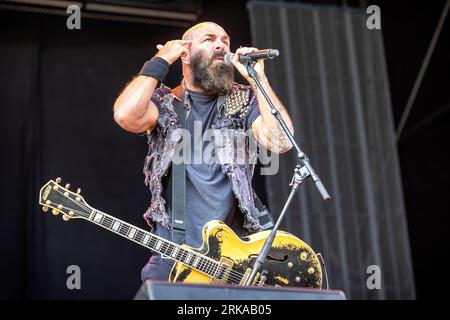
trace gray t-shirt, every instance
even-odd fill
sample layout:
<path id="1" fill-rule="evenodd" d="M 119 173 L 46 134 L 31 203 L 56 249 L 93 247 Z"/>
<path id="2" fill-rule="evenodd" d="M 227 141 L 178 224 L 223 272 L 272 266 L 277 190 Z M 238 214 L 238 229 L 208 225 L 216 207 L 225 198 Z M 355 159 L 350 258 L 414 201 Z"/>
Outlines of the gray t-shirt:
<path id="1" fill-rule="evenodd" d="M 185 238 L 185 243 L 195 248 L 200 247 L 202 243 L 202 229 L 209 220 L 222 220 L 238 234 L 243 234 L 243 215 L 238 208 L 236 199 L 233 193 L 229 179 L 222 171 L 219 163 L 207 163 L 203 162 L 199 164 L 195 163 L 186 165 L 186 200 L 185 223 L 186 227 Z M 206 149 L 214 153 L 214 142 L 210 139 L 201 139 L 206 130 L 211 128 L 217 113 L 217 106 L 218 96 L 205 95 L 201 93 L 189 91 L 191 110 L 186 123 L 186 128 L 191 134 L 191 161 L 194 156 L 194 145 L 200 153 L 200 160 Z M 253 99 L 247 117 L 247 128 L 251 128 L 251 124 L 260 114 L 259 107 L 256 99 Z M 171 232 L 156 222 L 153 232 L 158 235 L 167 239 L 171 239 Z M 194 133 L 194 126 L 201 127 L 201 135 Z M 158 99 L 152 99 L 156 106 L 160 109 L 160 103 Z M 151 278 L 151 275 L 146 277 L 143 273 L 143 278 Z M 168 203 L 170 215 L 170 204 Z"/>

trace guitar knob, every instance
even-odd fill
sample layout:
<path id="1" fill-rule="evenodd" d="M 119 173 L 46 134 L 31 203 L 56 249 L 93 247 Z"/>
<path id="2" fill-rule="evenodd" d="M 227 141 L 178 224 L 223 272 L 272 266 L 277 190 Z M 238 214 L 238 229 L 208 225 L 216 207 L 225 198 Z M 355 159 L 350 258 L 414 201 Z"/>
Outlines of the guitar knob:
<path id="1" fill-rule="evenodd" d="M 64 216 L 62 217 L 64 221 L 66 221 L 70 220 L 70 217 L 66 215 L 62 215 Z"/>
<path id="2" fill-rule="evenodd" d="M 62 179 L 59 177 L 57 177 L 55 181 L 56 181 L 57 185 L 58 184 L 60 183 Z"/>
<path id="3" fill-rule="evenodd" d="M 312 267 L 311 266 L 308 270 L 309 275 L 310 274 L 313 274 L 315 271 L 316 270 Z"/>
<path id="4" fill-rule="evenodd" d="M 52 213 L 55 215 L 58 215 L 59 213 L 60 212 L 56 209 L 52 209 Z"/>
<path id="5" fill-rule="evenodd" d="M 78 188 L 76 192 L 77 195 L 78 193 L 78 196 L 81 192 L 81 188 Z"/>
<path id="6" fill-rule="evenodd" d="M 48 212 L 49 207 L 47 206 L 43 206 L 42 209 L 43 212 Z"/>
<path id="7" fill-rule="evenodd" d="M 69 189 L 70 188 L 70 184 L 68 182 L 65 186 L 65 189 Z"/>
<path id="8" fill-rule="evenodd" d="M 300 255 L 300 259 L 303 261 L 305 261 L 307 259 L 308 253 L 306 251 L 302 251 Z"/>

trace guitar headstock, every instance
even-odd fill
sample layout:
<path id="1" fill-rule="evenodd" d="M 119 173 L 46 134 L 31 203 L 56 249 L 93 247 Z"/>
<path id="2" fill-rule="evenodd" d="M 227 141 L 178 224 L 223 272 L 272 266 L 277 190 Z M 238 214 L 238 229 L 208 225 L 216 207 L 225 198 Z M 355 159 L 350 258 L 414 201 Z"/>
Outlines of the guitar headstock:
<path id="1" fill-rule="evenodd" d="M 61 184 L 61 177 L 48 182 L 41 188 L 39 196 L 39 202 L 44 212 L 46 212 L 51 208 L 54 215 L 62 214 L 63 220 L 67 221 L 73 218 L 80 218 L 89 219 L 90 213 L 92 209 L 86 202 L 80 193 L 82 189 L 78 189 L 75 193 L 69 190 L 71 184 L 66 184 L 64 188 Z"/>

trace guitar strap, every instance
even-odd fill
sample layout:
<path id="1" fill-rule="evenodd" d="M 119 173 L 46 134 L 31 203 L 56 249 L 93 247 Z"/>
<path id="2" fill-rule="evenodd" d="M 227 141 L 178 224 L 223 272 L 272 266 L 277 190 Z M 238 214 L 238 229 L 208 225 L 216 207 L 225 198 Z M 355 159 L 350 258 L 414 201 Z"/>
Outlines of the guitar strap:
<path id="1" fill-rule="evenodd" d="M 255 192 L 253 192 L 254 202 L 254 204 L 258 212 L 257 214 L 257 218 L 263 230 L 267 230 L 273 228 L 274 224 L 271 214 L 267 208 L 267 207 L 263 205 L 261 201 Z"/>
<path id="2" fill-rule="evenodd" d="M 172 231 L 172 241 L 179 244 L 183 244 L 185 241 L 185 215 L 186 193 L 186 165 L 184 161 L 177 161 L 181 163 L 172 163 L 171 168 L 171 178 L 169 184 L 171 191 Z M 185 96 L 183 92 L 179 101 L 176 97 L 173 101 L 174 109 L 178 116 L 179 122 L 181 129 L 186 129 L 187 111 L 184 107 L 184 100 Z M 186 146 L 185 141 L 183 140 L 179 142 L 179 147 Z"/>

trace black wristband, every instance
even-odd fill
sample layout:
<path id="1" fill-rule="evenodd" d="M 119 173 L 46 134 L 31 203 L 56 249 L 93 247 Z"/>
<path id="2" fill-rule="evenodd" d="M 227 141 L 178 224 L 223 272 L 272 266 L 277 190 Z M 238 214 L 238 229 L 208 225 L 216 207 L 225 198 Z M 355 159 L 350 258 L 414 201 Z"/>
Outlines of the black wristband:
<path id="1" fill-rule="evenodd" d="M 163 58 L 157 57 L 153 57 L 152 59 L 145 62 L 138 75 L 142 75 L 155 78 L 161 82 L 164 80 L 169 70 L 169 63 L 165 60 Z"/>

